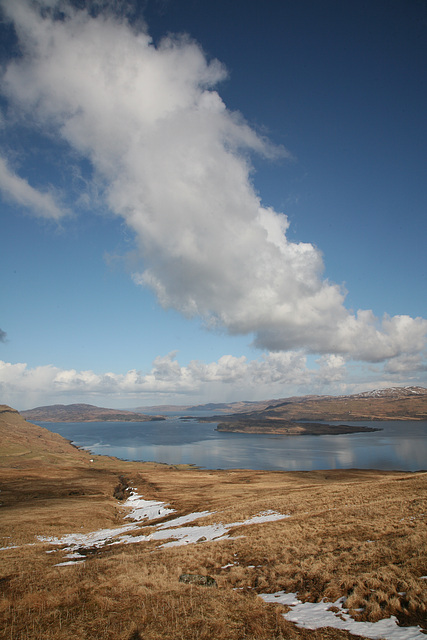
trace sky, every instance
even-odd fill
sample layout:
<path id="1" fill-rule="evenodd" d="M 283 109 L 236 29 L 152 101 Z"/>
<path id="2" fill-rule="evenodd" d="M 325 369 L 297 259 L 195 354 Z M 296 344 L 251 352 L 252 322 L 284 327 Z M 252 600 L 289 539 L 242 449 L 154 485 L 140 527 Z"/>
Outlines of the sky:
<path id="1" fill-rule="evenodd" d="M 348 394 L 376 388 L 412 385 L 426 386 L 427 286 L 427 163 L 427 4 L 422 0 L 298 0 L 214 0 L 91 1 L 87 0 L 0 0 L 0 401 L 21 410 L 47 404 L 83 402 L 115 408 L 264 399 L 310 394 Z"/>

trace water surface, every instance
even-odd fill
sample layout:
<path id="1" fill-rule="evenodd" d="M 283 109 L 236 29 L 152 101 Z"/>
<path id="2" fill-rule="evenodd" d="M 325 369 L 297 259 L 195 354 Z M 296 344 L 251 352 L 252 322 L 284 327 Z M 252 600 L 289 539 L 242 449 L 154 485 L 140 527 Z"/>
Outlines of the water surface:
<path id="1" fill-rule="evenodd" d="M 214 424 L 170 418 L 164 421 L 133 423 L 111 422 L 71 423 L 38 423 L 70 440 L 77 446 L 86 448 L 95 454 L 108 455 L 130 460 L 156 461 L 171 464 L 192 464 L 209 469 L 221 469 L 242 468 L 258 470 L 303 470 L 352 468 L 414 471 L 427 468 L 427 421 L 398 421 L 346 422 L 350 425 L 377 427 L 382 431 L 341 435 L 309 436 L 292 436 L 226 433 L 216 432 Z"/>

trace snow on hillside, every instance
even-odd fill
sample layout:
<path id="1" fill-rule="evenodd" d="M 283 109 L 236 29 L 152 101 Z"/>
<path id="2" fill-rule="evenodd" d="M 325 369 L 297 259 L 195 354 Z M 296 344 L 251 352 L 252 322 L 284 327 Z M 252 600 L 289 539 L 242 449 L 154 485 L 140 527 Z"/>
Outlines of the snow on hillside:
<path id="1" fill-rule="evenodd" d="M 421 640 L 426 637 L 420 626 L 401 627 L 394 616 L 374 622 L 365 622 L 353 620 L 345 607 L 345 597 L 333 603 L 324 601 L 318 602 L 301 602 L 295 593 L 287 593 L 283 591 L 272 594 L 259 594 L 265 602 L 286 605 L 292 609 L 287 613 L 283 614 L 284 618 L 295 623 L 299 628 L 314 629 L 329 627 L 348 631 L 353 634 L 376 640 Z"/>
<path id="2" fill-rule="evenodd" d="M 350 397 L 357 398 L 402 398 L 417 395 L 427 395 L 427 389 L 422 387 L 416 386 L 408 386 L 404 387 L 394 387 L 383 389 L 379 389 L 368 391 L 353 395 Z"/>

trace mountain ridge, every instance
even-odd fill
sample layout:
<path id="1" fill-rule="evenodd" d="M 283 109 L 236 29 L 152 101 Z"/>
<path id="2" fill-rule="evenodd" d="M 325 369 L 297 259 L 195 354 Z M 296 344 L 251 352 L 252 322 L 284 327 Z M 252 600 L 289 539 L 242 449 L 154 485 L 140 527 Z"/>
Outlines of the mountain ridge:
<path id="1" fill-rule="evenodd" d="M 401 387 L 392 387 L 381 389 L 375 389 L 354 394 L 335 395 L 316 395 L 312 394 L 301 396 L 294 396 L 272 399 L 257 401 L 241 401 L 226 403 L 209 403 L 198 405 L 154 405 L 134 408 L 134 411 L 141 411 L 146 410 L 162 412 L 163 411 L 171 412 L 196 411 L 214 411 L 224 415 L 226 413 L 247 413 L 253 411 L 260 411 L 271 410 L 280 406 L 301 404 L 301 405 L 314 402 L 326 402 L 371 399 L 383 399 L 396 400 L 408 398 L 427 398 L 427 388 L 419 386 L 405 386 Z M 326 419 L 333 419 L 329 413 Z M 427 412 L 424 418 L 427 419 Z"/>
<path id="2" fill-rule="evenodd" d="M 218 421 L 223 421 L 231 414 L 239 415 L 245 418 L 253 419 L 332 420 L 383 420 L 390 419 L 427 420 L 427 388 L 419 386 L 405 386 L 371 390 L 355 394 L 335 396 L 329 395 L 316 395 L 296 396 L 258 401 L 242 401 L 227 403 L 209 403 L 202 405 L 158 405 L 138 407 L 133 410 L 111 409 L 83 403 L 77 403 L 68 405 L 60 404 L 42 406 L 19 412 L 25 419 L 49 422 L 129 421 L 135 422 L 163 420 L 162 412 L 203 411 L 219 412 Z M 145 415 L 144 411 L 156 411 L 157 415 Z"/>
<path id="3" fill-rule="evenodd" d="M 263 425 L 268 423 L 271 429 L 274 424 L 288 420 L 299 421 L 303 420 L 312 421 L 334 421 L 338 420 L 351 421 L 410 420 L 427 420 L 427 389 L 420 387 L 395 387 L 386 389 L 369 391 L 347 396 L 325 396 L 300 398 L 296 400 L 290 399 L 272 403 L 264 409 L 247 412 L 236 412 L 229 414 L 212 416 L 203 420 L 210 421 L 222 421 L 228 430 L 237 430 L 231 426 L 238 422 L 242 425 L 246 425 L 245 429 L 253 431 L 254 425 L 259 424 L 260 433 L 264 431 Z"/>

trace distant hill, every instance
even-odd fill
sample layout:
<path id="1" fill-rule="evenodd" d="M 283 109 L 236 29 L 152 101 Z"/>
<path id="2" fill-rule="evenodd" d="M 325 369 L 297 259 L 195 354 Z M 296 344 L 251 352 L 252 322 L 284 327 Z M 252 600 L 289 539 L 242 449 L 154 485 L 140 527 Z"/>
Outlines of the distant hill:
<path id="1" fill-rule="evenodd" d="M 147 411 L 159 413 L 166 412 L 174 412 L 178 413 L 195 411 L 227 413 L 232 412 L 246 412 L 250 410 L 262 410 L 269 406 L 291 400 L 296 402 L 303 401 L 307 399 L 322 397 L 322 396 L 309 395 L 305 396 L 297 396 L 290 398 L 273 399 L 258 401 L 240 401 L 225 403 L 209 403 L 198 405 L 155 405 L 135 407 L 132 411 Z"/>
<path id="2" fill-rule="evenodd" d="M 427 389 L 419 386 L 407 386 L 373 390 L 351 395 L 335 396 L 323 396 L 309 395 L 259 401 L 243 401 L 228 403 L 212 403 L 201 405 L 163 405 L 139 407 L 132 411 L 104 408 L 88 404 L 53 405 L 40 407 L 20 412 L 25 419 L 46 422 L 73 422 L 118 421 L 141 422 L 166 419 L 160 413 L 174 411 L 178 412 L 213 411 L 208 421 L 228 422 L 230 416 L 239 416 L 239 419 L 262 420 L 347 420 L 427 420 Z M 148 415 L 141 412 L 145 411 L 155 411 L 157 415 Z"/>
<path id="3" fill-rule="evenodd" d="M 388 420 L 392 419 L 399 420 L 427 420 L 427 389 L 420 387 L 394 387 L 386 389 L 375 390 L 347 396 L 327 396 L 297 400 L 290 400 L 272 405 L 262 413 L 268 413 L 271 418 L 277 417 L 290 419 L 323 420 Z"/>
<path id="4" fill-rule="evenodd" d="M 321 421 L 342 421 L 419 420 L 427 420 L 427 389 L 420 387 L 396 387 L 388 389 L 376 390 L 347 396 L 312 396 L 284 399 L 280 401 L 273 401 L 264 409 L 247 412 L 237 412 L 225 415 L 221 414 L 211 416 L 202 420 L 221 423 L 221 430 L 254 432 L 255 428 L 260 432 L 264 432 L 266 428 L 273 429 L 281 423 L 294 420 Z"/>
<path id="5" fill-rule="evenodd" d="M 46 422 L 90 422 L 99 421 L 116 422 L 120 421 L 127 422 L 142 422 L 160 420 L 164 420 L 164 416 L 152 416 L 130 411 L 104 408 L 88 404 L 72 404 L 68 405 L 59 404 L 39 407 L 32 409 L 19 412 L 25 419 Z"/>
<path id="6" fill-rule="evenodd" d="M 427 420 L 427 389 L 419 386 L 406 386 L 372 390 L 353 395 L 333 396 L 307 395 L 259 401 L 243 401 L 227 403 L 210 403 L 202 405 L 169 405 L 145 407 L 140 407 L 134 410 L 155 411 L 159 413 L 166 411 L 188 412 L 197 411 L 210 411 L 214 414 L 218 414 L 218 420 L 223 421 L 228 414 L 261 415 L 265 417 L 298 420 L 373 420 L 399 419 L 410 420 Z"/>

